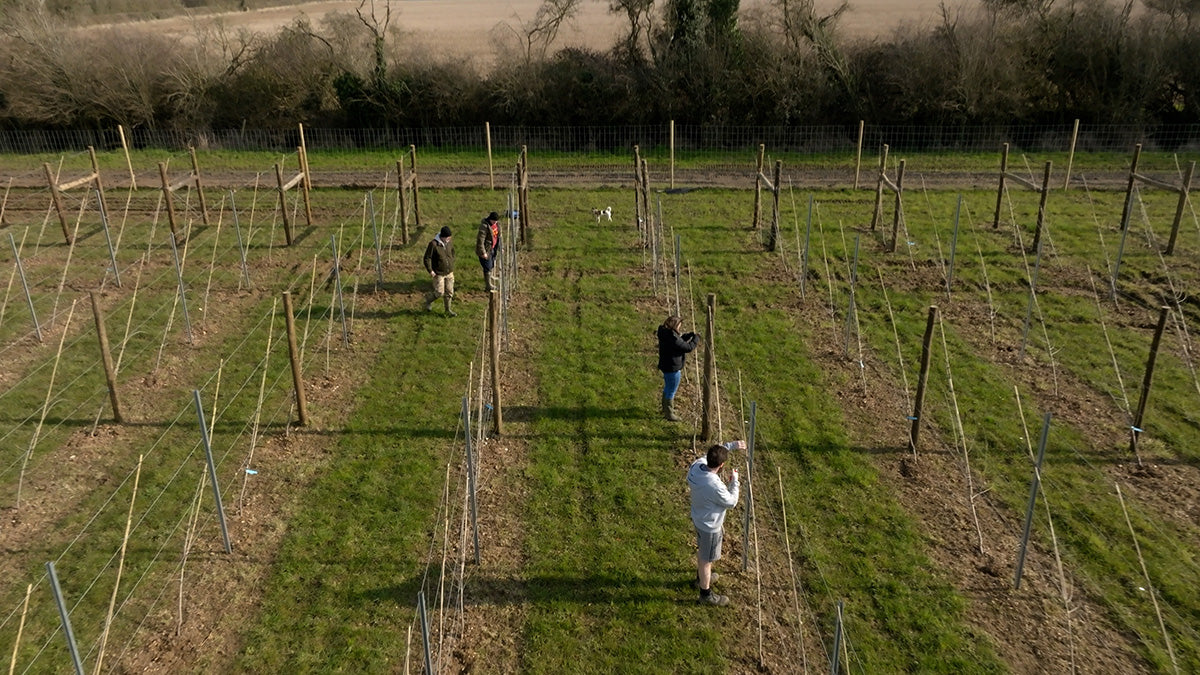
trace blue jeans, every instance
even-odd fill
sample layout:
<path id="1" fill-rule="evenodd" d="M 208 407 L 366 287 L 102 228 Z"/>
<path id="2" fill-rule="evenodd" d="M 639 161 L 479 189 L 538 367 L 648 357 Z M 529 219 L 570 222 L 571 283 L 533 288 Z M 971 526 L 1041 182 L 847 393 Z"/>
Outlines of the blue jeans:
<path id="1" fill-rule="evenodd" d="M 665 399 L 673 399 L 680 383 L 681 377 L 681 371 L 663 372 L 664 384 L 662 395 Z"/>

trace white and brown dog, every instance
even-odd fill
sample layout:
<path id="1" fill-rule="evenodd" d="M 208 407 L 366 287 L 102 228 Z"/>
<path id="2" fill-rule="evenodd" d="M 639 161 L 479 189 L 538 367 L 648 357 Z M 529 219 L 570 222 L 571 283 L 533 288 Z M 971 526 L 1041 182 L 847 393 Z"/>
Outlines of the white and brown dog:
<path id="1" fill-rule="evenodd" d="M 612 220 L 612 207 L 609 206 L 603 209 L 594 208 L 591 210 L 592 214 L 596 219 L 597 224 L 600 224 L 602 218 L 606 218 L 610 223 Z"/>

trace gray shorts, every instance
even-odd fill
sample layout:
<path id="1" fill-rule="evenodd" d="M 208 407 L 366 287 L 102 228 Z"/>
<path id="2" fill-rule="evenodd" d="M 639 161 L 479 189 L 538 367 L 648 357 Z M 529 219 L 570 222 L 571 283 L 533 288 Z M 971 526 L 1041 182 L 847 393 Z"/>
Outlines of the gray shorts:
<path id="1" fill-rule="evenodd" d="M 697 529 L 698 557 L 700 562 L 715 562 L 721 558 L 723 537 L 723 532 L 719 531 L 714 533 L 704 532 Z"/>

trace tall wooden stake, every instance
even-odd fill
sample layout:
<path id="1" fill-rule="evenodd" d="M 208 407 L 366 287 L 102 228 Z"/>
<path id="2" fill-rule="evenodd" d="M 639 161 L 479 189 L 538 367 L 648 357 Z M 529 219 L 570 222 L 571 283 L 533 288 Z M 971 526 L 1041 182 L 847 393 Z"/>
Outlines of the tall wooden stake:
<path id="1" fill-rule="evenodd" d="M 857 190 L 859 186 L 859 182 L 861 166 L 862 152 L 865 124 L 865 120 L 860 120 L 857 140 L 856 161 L 855 176 L 854 189 Z"/>
<path id="2" fill-rule="evenodd" d="M 1002 152 L 997 200 L 994 214 L 993 225 L 993 229 L 998 229 L 1001 215 L 1006 184 L 1008 160 L 1009 154 L 1009 143 L 1004 143 L 1002 147 Z"/>
<path id="3" fill-rule="evenodd" d="M 1044 227 L 1045 216 L 1052 162 L 1046 160 L 1037 216 L 1034 239 L 1032 245 L 1032 250 L 1038 251 Z"/>
<path id="4" fill-rule="evenodd" d="M 124 422 L 118 398 L 115 372 L 109 344 L 103 317 L 96 292 L 89 292 L 96 326 L 107 385 L 113 410 L 114 420 L 119 424 Z"/>
<path id="5" fill-rule="evenodd" d="M 1160 310 L 1160 314 L 1152 341 L 1149 354 L 1138 404 L 1131 429 L 1130 453 L 1137 456 L 1137 445 L 1140 433 L 1143 431 L 1142 426 L 1144 415 L 1152 380 L 1157 355 L 1169 310 L 1165 305 Z M 1139 466 L 1141 461 L 1138 456 Z"/>
<path id="6" fill-rule="evenodd" d="M 62 197 L 52 170 L 49 163 L 43 163 L 44 172 L 48 183 L 52 198 L 59 220 L 63 233 L 65 242 L 68 246 L 72 244 L 72 238 L 70 233 L 70 229 L 67 223 Z"/>
<path id="7" fill-rule="evenodd" d="M 283 291 L 283 299 L 288 345 L 298 416 L 298 425 L 303 426 L 307 425 L 308 418 L 307 413 L 305 388 L 303 383 L 299 351 L 297 347 L 297 341 L 294 320 L 291 292 Z"/>
<path id="8" fill-rule="evenodd" d="M 928 313 L 927 326 L 923 340 L 919 375 L 913 413 L 911 417 L 910 440 L 910 448 L 915 455 L 917 450 L 923 403 L 925 394 L 931 353 L 931 344 L 938 311 L 937 306 L 930 306 Z"/>
<path id="9" fill-rule="evenodd" d="M 1075 118 L 1069 148 L 1068 157 L 1063 187 L 1064 191 L 1068 189 L 1070 181 L 1073 164 L 1073 160 L 1076 148 L 1080 123 L 1080 119 Z"/>
<path id="10" fill-rule="evenodd" d="M 485 132 L 488 161 L 488 169 L 490 189 L 495 190 L 493 163 L 492 142 L 490 128 L 490 122 L 485 121 Z"/>
<path id="11" fill-rule="evenodd" d="M 1179 191 L 1180 195 L 1170 237 L 1165 253 L 1167 255 L 1173 254 L 1177 237 L 1183 214 L 1189 198 L 1190 187 L 1196 164 L 1193 160 L 1189 165 L 1184 177 Z"/>
<path id="12" fill-rule="evenodd" d="M 293 241 L 292 229 L 287 207 L 286 190 L 280 165 L 277 162 L 274 166 L 277 179 L 279 201 L 281 216 L 285 234 L 286 244 L 290 247 Z"/>
<path id="13" fill-rule="evenodd" d="M 892 236 L 889 251 L 895 253 L 898 239 L 898 230 L 902 217 L 903 210 L 902 203 L 902 194 L 906 160 L 902 159 L 898 163 L 894 207 Z"/>
<path id="14" fill-rule="evenodd" d="M 754 203 L 752 225 L 752 229 L 758 230 L 760 226 L 761 208 L 761 190 L 763 178 L 765 148 L 765 144 L 759 144 L 756 167 Z"/>
<path id="15" fill-rule="evenodd" d="M 773 175 L 774 181 L 773 190 L 773 206 L 770 239 L 768 250 L 772 251 L 776 251 L 779 235 L 779 219 L 780 213 L 779 204 L 781 189 L 781 170 L 782 160 L 776 160 Z"/>

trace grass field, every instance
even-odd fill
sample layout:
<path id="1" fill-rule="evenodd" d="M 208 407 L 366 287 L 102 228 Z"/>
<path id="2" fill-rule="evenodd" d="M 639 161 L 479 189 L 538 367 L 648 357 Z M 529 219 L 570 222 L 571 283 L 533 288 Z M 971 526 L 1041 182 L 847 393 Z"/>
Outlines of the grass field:
<path id="1" fill-rule="evenodd" d="M 55 561 L 86 668 L 94 668 L 118 567 L 122 574 L 104 666 L 162 672 L 419 671 L 425 668 L 416 595 L 423 593 L 439 672 L 827 672 L 835 655 L 846 672 L 1186 672 L 1200 668 L 1198 571 L 1195 334 L 1200 226 L 1188 209 L 1175 256 L 1160 256 L 1177 198 L 1149 188 L 1138 193 L 1114 297 L 1108 281 L 1117 254 L 1123 193 L 1075 188 L 1050 194 L 1042 256 L 1030 251 L 1038 194 L 1011 190 L 994 229 L 995 191 L 907 190 L 897 252 L 889 254 L 891 199 L 879 229 L 871 231 L 872 190 L 784 191 L 778 251 L 765 251 L 765 227 L 751 227 L 752 192 L 714 188 L 652 196 L 663 239 L 648 250 L 629 210 L 632 189 L 541 189 L 531 174 L 529 241 L 517 254 L 507 298 L 501 372 L 504 432 L 476 437 L 480 562 L 474 560 L 460 406 L 491 402 L 484 320 L 487 301 L 471 250 L 477 217 L 505 206 L 504 190 L 422 188 L 422 223 L 403 241 L 394 190 L 316 189 L 311 229 L 293 198 L 296 244 L 285 248 L 274 192 L 241 184 L 236 225 L 223 189 L 209 193 L 210 224 L 203 226 L 194 193 L 175 195 L 189 234 L 181 265 L 193 337 L 186 337 L 174 261 L 158 190 L 114 188 L 108 197 L 122 283 L 117 289 L 96 207 L 78 201 L 79 243 L 66 247 L 43 190 L 10 189 L 4 235 L 12 232 L 47 336 L 37 342 L 7 241 L 0 248 L 8 290 L 0 319 L 4 578 L 0 593 L 0 645 L 14 646 L 21 672 L 58 672 L 71 662 L 42 564 Z M 684 422 L 659 420 L 653 330 L 677 304 L 688 328 L 702 329 L 706 294 L 716 294 L 717 437 L 748 438 L 753 405 L 754 467 L 742 455 L 743 503 L 729 514 L 719 588 L 735 601 L 725 610 L 696 606 L 684 472 L 706 445 L 699 434 L 702 351 L 690 358 L 680 396 Z M 458 250 L 457 318 L 424 312 L 420 253 L 433 230 L 453 226 Z M 112 424 L 87 293 L 99 287 L 111 342 L 128 346 L 117 381 L 132 423 Z M 291 290 L 312 422 L 297 427 L 279 293 Z M 1042 418 L 1053 414 L 1022 585 L 1012 585 Z M 234 553 L 224 553 L 192 397 L 204 400 Z M 928 306 L 939 306 L 918 450 L 907 445 Z M 1136 454 L 1127 446 L 1160 305 L 1170 308 Z M 269 171 L 276 157 L 201 153 L 203 165 L 227 176 Z M 312 165 L 384 176 L 395 159 L 369 155 L 313 157 Z M 143 459 L 129 543 L 120 556 L 138 456 Z M 1120 172 L 1128 158 L 1079 157 L 1075 166 Z M 347 340 L 332 270 L 330 237 L 338 241 Z M 941 157 L 936 166 L 988 167 L 996 158 Z M 793 157 L 784 165 L 845 168 L 845 160 Z M 37 170 L 44 158 L 5 157 L 5 171 Z M 597 225 L 587 209 L 612 203 L 615 222 Z M 429 157 L 429 166 L 479 162 L 479 157 Z M 117 186 L 125 158 L 101 157 Z M 375 237 L 384 281 L 376 284 Z M 26 584 L 35 587 L 22 623 Z M 675 235 L 682 269 L 673 274 Z"/>

